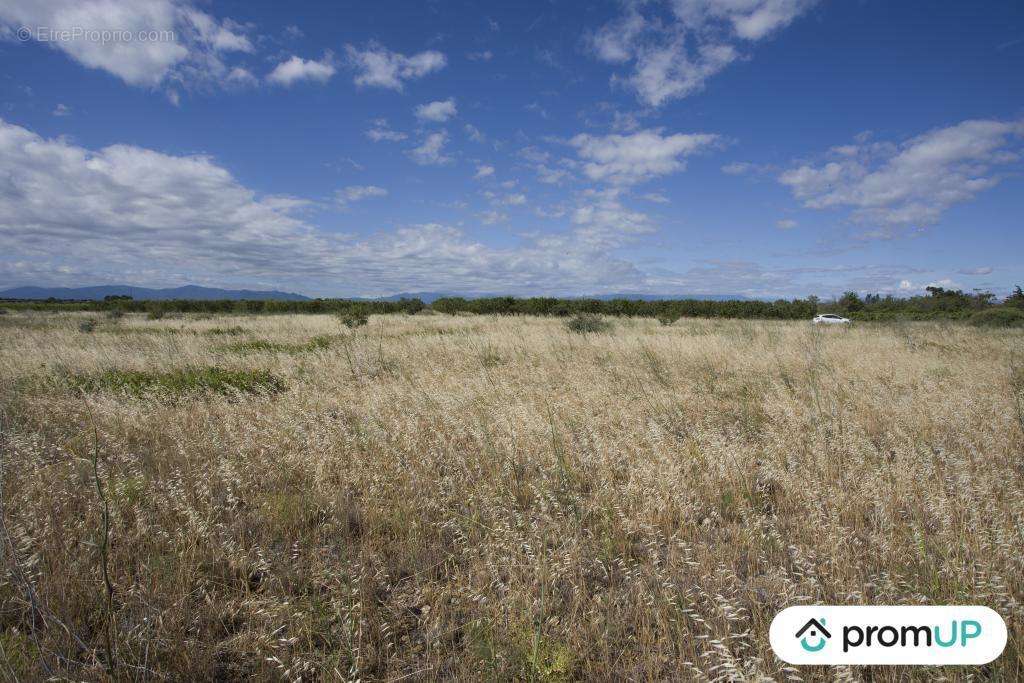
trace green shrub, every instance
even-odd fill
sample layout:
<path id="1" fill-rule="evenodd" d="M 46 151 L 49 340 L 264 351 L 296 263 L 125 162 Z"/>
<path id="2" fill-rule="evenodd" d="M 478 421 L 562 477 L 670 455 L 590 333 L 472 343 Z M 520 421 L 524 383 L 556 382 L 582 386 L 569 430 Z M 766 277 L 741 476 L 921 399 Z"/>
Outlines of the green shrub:
<path id="1" fill-rule="evenodd" d="M 663 326 L 670 326 L 674 324 L 678 320 L 678 316 L 666 315 L 662 315 L 658 317 L 659 323 Z"/>
<path id="2" fill-rule="evenodd" d="M 119 320 L 123 318 L 125 314 L 123 310 L 117 309 L 112 309 L 107 312 L 107 318 L 115 321 Z"/>
<path id="3" fill-rule="evenodd" d="M 970 324 L 981 327 L 996 327 L 1007 328 L 1024 327 L 1024 310 L 1008 307 L 995 307 L 988 309 L 976 312 L 969 319 Z"/>
<path id="4" fill-rule="evenodd" d="M 365 325 L 368 323 L 368 318 L 366 314 L 359 310 L 352 310 L 340 315 L 339 318 L 342 324 L 351 330 Z"/>
<path id="5" fill-rule="evenodd" d="M 159 320 L 165 317 L 165 311 L 161 309 L 153 309 L 148 312 L 147 317 L 148 320 Z"/>
<path id="6" fill-rule="evenodd" d="M 96 320 L 92 319 L 88 319 L 79 323 L 79 331 L 83 333 L 90 333 L 94 332 L 98 324 Z"/>
<path id="7" fill-rule="evenodd" d="M 577 333 L 590 333 L 605 332 L 611 329 L 611 324 L 597 315 L 588 313 L 580 313 L 567 320 L 564 324 L 569 331 Z"/>
<path id="8" fill-rule="evenodd" d="M 94 375 L 73 375 L 68 378 L 70 386 L 74 389 L 88 392 L 107 391 L 137 396 L 149 393 L 181 394 L 209 392 L 221 394 L 244 393 L 276 393 L 287 389 L 283 380 L 266 370 L 230 370 L 214 366 L 208 367 L 191 366 L 164 372 L 131 370 L 110 370 Z"/>

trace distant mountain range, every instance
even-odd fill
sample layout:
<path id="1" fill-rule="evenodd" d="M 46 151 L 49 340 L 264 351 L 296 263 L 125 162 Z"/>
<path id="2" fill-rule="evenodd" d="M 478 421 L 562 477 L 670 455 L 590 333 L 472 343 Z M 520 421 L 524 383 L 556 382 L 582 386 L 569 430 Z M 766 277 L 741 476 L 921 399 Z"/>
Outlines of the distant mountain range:
<path id="1" fill-rule="evenodd" d="M 202 300 L 274 300 L 305 301 L 311 298 L 299 294 L 277 291 L 233 290 L 212 288 L 190 285 L 175 288 L 155 289 L 122 285 L 71 288 L 37 287 L 21 287 L 0 291 L 0 299 L 46 299 L 50 298 L 70 300 L 101 300 L 108 296 L 129 296 L 136 300 L 164 300 L 179 299 Z"/>
<path id="2" fill-rule="evenodd" d="M 164 300 L 179 299 L 202 300 L 269 300 L 308 301 L 312 298 L 299 294 L 279 291 L 233 290 L 187 285 L 182 287 L 158 289 L 118 285 L 73 288 L 24 286 L 0 291 L 0 299 L 19 299 L 42 300 L 51 298 L 66 300 L 101 300 L 108 296 L 129 296 L 136 300 Z M 608 294 L 574 296 L 561 298 L 580 298 L 605 300 L 620 299 L 631 299 L 649 301 L 688 299 L 720 301 L 727 300 L 744 300 L 749 298 L 741 295 L 684 294 L 672 295 L 657 295 L 637 293 L 614 293 Z M 505 296 L 505 294 L 481 293 L 406 292 L 382 297 L 351 297 L 355 300 L 368 301 L 393 301 L 417 298 L 429 304 L 440 298 L 460 296 L 469 299 L 473 298 Z"/>

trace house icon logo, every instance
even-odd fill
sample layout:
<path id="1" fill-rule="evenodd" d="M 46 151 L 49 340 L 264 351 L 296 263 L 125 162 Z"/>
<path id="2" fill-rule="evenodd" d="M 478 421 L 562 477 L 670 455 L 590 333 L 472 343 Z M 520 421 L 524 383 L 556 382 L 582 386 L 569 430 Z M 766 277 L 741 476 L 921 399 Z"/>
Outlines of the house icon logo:
<path id="1" fill-rule="evenodd" d="M 808 652 L 817 652 L 823 649 L 831 635 L 824 625 L 825 618 L 817 619 L 812 618 L 805 623 L 803 627 L 797 632 L 795 637 L 800 639 L 800 643 L 803 649 Z"/>

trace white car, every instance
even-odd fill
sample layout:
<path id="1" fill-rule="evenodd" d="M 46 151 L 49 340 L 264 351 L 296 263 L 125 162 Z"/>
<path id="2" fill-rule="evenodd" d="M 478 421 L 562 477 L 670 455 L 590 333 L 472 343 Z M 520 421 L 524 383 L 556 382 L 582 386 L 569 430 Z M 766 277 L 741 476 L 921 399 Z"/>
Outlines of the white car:
<path id="1" fill-rule="evenodd" d="M 814 317 L 812 321 L 813 324 L 851 324 L 851 320 L 835 314 L 819 314 Z"/>

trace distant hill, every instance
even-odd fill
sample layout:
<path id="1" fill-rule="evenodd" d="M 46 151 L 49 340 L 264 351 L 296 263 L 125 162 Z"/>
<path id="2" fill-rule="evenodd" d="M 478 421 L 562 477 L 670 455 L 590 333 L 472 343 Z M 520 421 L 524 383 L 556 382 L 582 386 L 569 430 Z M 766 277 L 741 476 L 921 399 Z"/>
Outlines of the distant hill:
<path id="1" fill-rule="evenodd" d="M 310 300 L 308 296 L 278 291 L 233 290 L 213 288 L 190 285 L 174 288 L 155 289 L 122 285 L 69 288 L 43 287 L 21 287 L 0 291 L 0 299 L 25 299 L 44 300 L 50 298 L 69 300 L 101 300 L 108 296 L 130 296 L 136 300 L 163 300 L 178 299 L 201 300 L 277 300 L 300 301 Z"/>
<path id="2" fill-rule="evenodd" d="M 101 300 L 108 296 L 130 296 L 136 300 L 165 300 L 176 299 L 199 300 L 271 300 L 306 301 L 312 299 L 299 294 L 279 291 L 231 290 L 190 285 L 174 288 L 157 289 L 120 285 L 74 288 L 40 287 L 25 286 L 0 291 L 0 299 L 19 299 L 42 300 L 51 298 L 65 300 Z M 609 294 L 562 296 L 556 298 L 612 300 L 617 299 L 627 299 L 647 301 L 678 300 L 686 299 L 716 301 L 735 300 L 749 300 L 746 296 L 735 294 L 665 294 L 614 293 Z M 452 297 L 462 297 L 468 299 L 507 296 L 501 293 L 413 292 L 404 292 L 388 296 L 376 297 L 337 297 L 361 301 L 397 301 L 401 299 L 419 299 L 429 305 L 439 298 Z M 515 298 L 529 298 L 521 295 Z"/>

